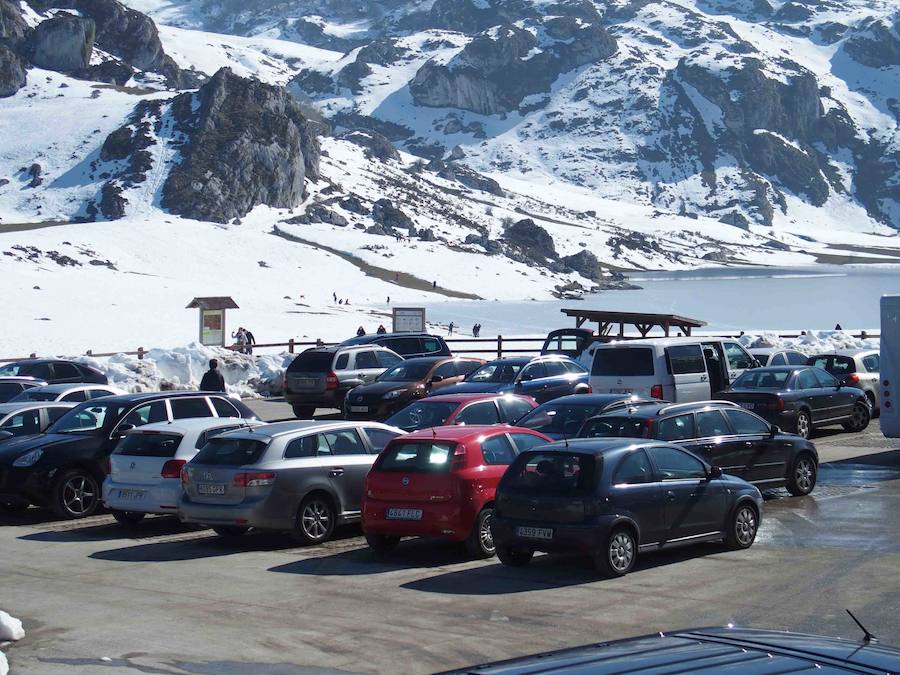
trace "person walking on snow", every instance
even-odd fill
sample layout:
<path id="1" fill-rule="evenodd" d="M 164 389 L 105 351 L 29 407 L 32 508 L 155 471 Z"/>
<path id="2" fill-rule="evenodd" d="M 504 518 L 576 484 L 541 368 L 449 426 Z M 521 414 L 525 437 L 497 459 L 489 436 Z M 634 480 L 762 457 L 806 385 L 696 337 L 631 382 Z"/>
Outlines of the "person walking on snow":
<path id="1" fill-rule="evenodd" d="M 200 391 L 221 392 L 226 393 L 226 387 L 223 375 L 218 369 L 218 360 L 214 358 L 209 360 L 209 369 L 202 377 L 199 387 Z"/>
<path id="2" fill-rule="evenodd" d="M 448 335 L 452 335 L 453 334 L 453 330 L 455 326 L 453 322 L 451 321 L 448 326 Z"/>

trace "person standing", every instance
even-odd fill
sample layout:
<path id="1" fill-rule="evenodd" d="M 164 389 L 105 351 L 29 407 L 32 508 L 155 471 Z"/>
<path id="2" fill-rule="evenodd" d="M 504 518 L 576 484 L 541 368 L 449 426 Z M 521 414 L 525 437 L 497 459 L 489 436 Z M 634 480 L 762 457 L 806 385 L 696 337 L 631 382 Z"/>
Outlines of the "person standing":
<path id="1" fill-rule="evenodd" d="M 245 353 L 248 355 L 252 355 L 253 351 L 253 347 L 256 343 L 255 337 L 249 329 L 245 329 L 245 336 L 246 342 Z"/>
<path id="2" fill-rule="evenodd" d="M 366 333 L 363 326 L 360 325 L 356 333 L 358 337 L 364 336 Z"/>
<path id="3" fill-rule="evenodd" d="M 382 334 L 386 334 L 387 332 L 385 327 L 383 324 L 379 324 L 376 333 L 380 335 Z"/>
<path id="4" fill-rule="evenodd" d="M 448 326 L 448 335 L 452 335 L 455 326 L 454 322 L 451 321 Z"/>
<path id="5" fill-rule="evenodd" d="M 236 331 L 231 334 L 232 337 L 235 341 L 236 349 L 234 350 L 240 353 L 244 353 L 244 350 L 246 342 L 246 335 L 245 331 L 243 327 L 239 327 Z"/>
<path id="6" fill-rule="evenodd" d="M 841 331 L 843 330 L 839 322 L 835 326 L 834 330 L 837 331 Z"/>
<path id="7" fill-rule="evenodd" d="M 218 369 L 218 360 L 214 358 L 209 360 L 209 369 L 202 377 L 199 388 L 202 391 L 221 392 L 226 393 L 226 387 L 223 375 Z"/>

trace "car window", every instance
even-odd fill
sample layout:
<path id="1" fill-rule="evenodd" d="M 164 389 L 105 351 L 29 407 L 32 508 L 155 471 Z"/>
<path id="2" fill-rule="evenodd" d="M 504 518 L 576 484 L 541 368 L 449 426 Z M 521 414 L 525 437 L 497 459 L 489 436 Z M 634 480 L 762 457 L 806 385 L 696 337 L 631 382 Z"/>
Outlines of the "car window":
<path id="1" fill-rule="evenodd" d="M 527 402 L 517 398 L 505 397 L 497 400 L 500 409 L 502 422 L 515 422 L 527 414 L 532 410 L 532 406 Z"/>
<path id="2" fill-rule="evenodd" d="M 696 414 L 697 433 L 697 438 L 704 438 L 728 435 L 732 433 L 720 411 L 715 410 L 709 411 L 701 411 Z"/>
<path id="3" fill-rule="evenodd" d="M 880 354 L 873 354 L 862 358 L 863 364 L 867 372 L 874 373 L 880 373 Z"/>
<path id="4" fill-rule="evenodd" d="M 334 365 L 334 370 L 343 370 L 347 369 L 349 360 L 349 353 L 344 352 L 338 356 Z"/>
<path id="5" fill-rule="evenodd" d="M 101 398 L 106 396 L 115 395 L 115 392 L 105 389 L 93 389 L 86 392 L 90 400 L 94 399 Z"/>
<path id="6" fill-rule="evenodd" d="M 706 372 L 706 367 L 702 351 L 701 345 L 681 345 L 666 348 L 666 352 L 671 373 L 675 375 L 681 374 L 702 373 Z"/>
<path id="7" fill-rule="evenodd" d="M 377 359 L 373 351 L 358 351 L 355 356 L 355 369 L 375 369 L 379 367 Z"/>
<path id="8" fill-rule="evenodd" d="M 504 433 L 484 440 L 481 444 L 482 453 L 485 464 L 492 465 L 508 465 L 515 459 L 516 451 Z"/>
<path id="9" fill-rule="evenodd" d="M 657 432 L 654 437 L 668 441 L 675 441 L 694 438 L 694 422 L 693 415 L 688 414 L 661 419 L 657 426 Z"/>
<path id="10" fill-rule="evenodd" d="M 64 362 L 55 362 L 53 366 L 56 378 L 59 379 L 82 379 L 82 374 L 73 364 Z"/>
<path id="11" fill-rule="evenodd" d="M 566 367 L 569 372 L 577 374 L 582 374 L 587 373 L 587 370 L 579 364 L 573 361 L 562 361 L 563 365 Z"/>
<path id="12" fill-rule="evenodd" d="M 440 341 L 434 338 L 430 337 L 422 338 L 423 352 L 427 353 L 442 352 L 442 347 Z"/>
<path id="13" fill-rule="evenodd" d="M 454 419 L 454 424 L 480 425 L 482 424 L 489 425 L 498 423 L 500 421 L 498 416 L 497 409 L 493 401 L 484 401 L 466 406 Z"/>
<path id="14" fill-rule="evenodd" d="M 806 369 L 799 372 L 798 377 L 798 389 L 814 389 L 819 388 L 820 384 L 812 370 Z"/>
<path id="15" fill-rule="evenodd" d="M 516 461 L 506 472 L 502 480 L 505 487 L 518 491 L 533 494 L 559 494 L 568 496 L 582 494 L 588 494 L 592 491 L 601 472 L 601 463 L 592 455 L 573 454 L 560 452 L 543 452 L 537 451 L 519 457 Z"/>
<path id="16" fill-rule="evenodd" d="M 737 434 L 769 434 L 769 423 L 756 416 L 749 412 L 733 409 L 728 409 L 723 411 Z"/>
<path id="17" fill-rule="evenodd" d="M 803 353 L 792 351 L 788 351 L 790 352 L 786 352 L 787 360 L 787 365 L 805 365 L 807 362 L 807 357 Z"/>
<path id="18" fill-rule="evenodd" d="M 803 371 L 806 372 L 812 372 L 822 387 L 835 387 L 839 386 L 839 381 L 834 376 L 827 372 L 817 369 L 810 371 Z"/>
<path id="19" fill-rule="evenodd" d="M 704 466 L 701 461 L 685 452 L 675 448 L 663 447 L 653 447 L 651 451 L 655 463 L 663 480 L 671 480 L 705 478 L 706 474 Z"/>
<path id="20" fill-rule="evenodd" d="M 332 454 L 336 456 L 351 455 L 361 455 L 368 454 L 366 448 L 355 429 L 347 429 L 339 431 L 327 432 L 321 434 L 329 445 L 331 449 Z"/>
<path id="21" fill-rule="evenodd" d="M 150 423 L 168 421 L 168 416 L 166 410 L 164 401 L 155 401 L 132 410 L 125 418 L 122 423 L 136 426 L 140 426 Z M 94 410 L 91 407 L 87 410 Z"/>
<path id="22" fill-rule="evenodd" d="M 638 449 L 623 459 L 614 475 L 613 484 L 616 485 L 643 484 L 653 482 L 654 478 L 652 468 L 648 458 L 644 450 Z"/>
<path id="23" fill-rule="evenodd" d="M 386 368 L 390 368 L 403 361 L 403 357 L 388 351 L 379 351 L 374 353 L 380 366 Z"/>
<path id="24" fill-rule="evenodd" d="M 453 361 L 449 361 L 442 364 L 435 369 L 432 376 L 438 376 L 444 379 L 452 378 L 457 376 L 457 369 L 456 365 Z"/>
<path id="25" fill-rule="evenodd" d="M 519 379 L 524 382 L 541 378 L 548 376 L 544 363 L 534 363 L 526 366 L 521 372 Z"/>
<path id="26" fill-rule="evenodd" d="M 462 360 L 454 361 L 456 371 L 456 375 L 467 376 L 481 365 L 482 365 L 479 361 L 467 360 Z"/>
<path id="27" fill-rule="evenodd" d="M 539 437 L 530 434 L 518 433 L 511 433 L 510 435 L 517 449 L 518 453 L 524 452 L 540 445 L 546 444 L 546 441 Z"/>
<path id="28" fill-rule="evenodd" d="M 63 396 L 61 400 L 65 402 L 83 402 L 88 400 L 87 394 L 85 390 L 78 390 L 69 393 Z"/>
<path id="29" fill-rule="evenodd" d="M 205 397 L 191 397 L 187 398 L 174 398 L 170 399 L 170 403 L 174 420 L 175 419 L 213 417 L 213 413 Z"/>
<path id="30" fill-rule="evenodd" d="M 769 365 L 773 366 L 788 365 L 784 353 L 777 353 L 773 355 L 768 364 Z"/>
<path id="31" fill-rule="evenodd" d="M 113 454 L 123 456 L 131 456 L 161 458 L 169 458 L 174 457 L 183 437 L 179 434 L 167 433 L 130 433 L 119 442 Z"/>
<path id="32" fill-rule="evenodd" d="M 27 370 L 28 375 L 36 378 L 49 381 L 53 379 L 49 364 L 41 363 L 29 367 Z"/>
<path id="33" fill-rule="evenodd" d="M 238 410 L 231 403 L 224 399 L 219 397 L 210 397 L 210 400 L 216 412 L 219 417 L 240 417 L 242 416 Z"/>
<path id="34" fill-rule="evenodd" d="M 0 383 L 0 402 L 4 402 L 21 393 L 23 389 L 21 385 L 17 383 Z"/>
<path id="35" fill-rule="evenodd" d="M 598 437 L 609 437 L 644 438 L 648 429 L 644 419 L 624 417 L 608 417 L 604 416 L 586 420 L 584 425 L 578 433 L 579 437 L 587 438 Z"/>
<path id="36" fill-rule="evenodd" d="M 49 423 L 51 424 L 55 422 L 65 414 L 68 412 L 69 408 L 63 407 L 51 407 L 46 409 L 48 415 Z"/>
<path id="37" fill-rule="evenodd" d="M 224 433 L 230 431 L 241 428 L 242 424 L 235 424 L 233 425 L 227 425 L 206 430 L 200 433 L 196 442 L 195 443 L 195 448 L 201 448 L 213 437 Z"/>
<path id="38" fill-rule="evenodd" d="M 734 381 L 733 388 L 738 389 L 742 388 L 753 389 L 781 389 L 785 388 L 792 372 L 791 370 L 782 370 L 754 369 L 743 373 Z"/>
<path id="39" fill-rule="evenodd" d="M 315 445 L 315 454 L 318 456 L 324 456 L 329 457 L 334 454 L 331 446 L 326 438 L 321 434 L 317 434 L 308 438 L 314 439 Z"/>
<path id="40" fill-rule="evenodd" d="M 836 355 L 829 357 L 825 366 L 821 366 L 817 362 L 816 366 L 823 369 L 837 377 L 841 378 L 852 373 L 856 372 L 856 367 L 855 360 L 850 357 Z"/>
<path id="41" fill-rule="evenodd" d="M 315 457 L 319 446 L 319 439 L 318 435 L 311 435 L 295 439 L 289 442 L 284 453 L 284 459 L 307 457 Z M 330 448 L 327 454 L 330 454 Z"/>
<path id="42" fill-rule="evenodd" d="M 396 432 L 375 427 L 365 427 L 364 430 L 369 440 L 373 454 L 379 454 L 387 444 L 391 440 L 401 434 Z"/>
<path id="43" fill-rule="evenodd" d="M 202 465 L 242 466 L 254 464 L 260 460 L 268 444 L 261 440 L 223 436 L 211 438 L 207 444 L 201 449 L 192 461 L 189 466 Z"/>
<path id="44" fill-rule="evenodd" d="M 402 355 L 417 354 L 421 353 L 421 344 L 419 339 L 414 337 L 396 337 L 382 341 L 382 344 L 395 352 Z"/>
<path id="45" fill-rule="evenodd" d="M 448 443 L 411 442 L 407 443 L 399 442 L 388 445 L 376 462 L 375 470 L 388 472 L 423 473 L 440 473 L 447 472 L 450 468 L 452 454 L 456 446 Z"/>
<path id="46" fill-rule="evenodd" d="M 0 425 L 0 430 L 10 433 L 15 436 L 21 436 L 41 433 L 39 410 L 29 410 L 14 414 Z"/>
<path id="47" fill-rule="evenodd" d="M 459 408 L 459 404 L 455 402 L 437 402 L 426 399 L 412 403 L 399 411 L 385 421 L 387 425 L 397 427 L 406 431 L 435 426 L 442 426 L 453 413 Z"/>
<path id="48" fill-rule="evenodd" d="M 548 361 L 543 363 L 547 377 L 554 377 L 567 375 L 569 372 L 563 361 Z"/>
<path id="49" fill-rule="evenodd" d="M 590 374 L 597 376 L 652 376 L 654 372 L 653 352 L 652 348 L 621 347 L 596 349 Z"/>
<path id="50" fill-rule="evenodd" d="M 731 342 L 725 342 L 723 346 L 728 363 L 730 368 L 737 369 L 746 369 L 752 367 L 752 360 L 748 353 L 738 344 Z"/>

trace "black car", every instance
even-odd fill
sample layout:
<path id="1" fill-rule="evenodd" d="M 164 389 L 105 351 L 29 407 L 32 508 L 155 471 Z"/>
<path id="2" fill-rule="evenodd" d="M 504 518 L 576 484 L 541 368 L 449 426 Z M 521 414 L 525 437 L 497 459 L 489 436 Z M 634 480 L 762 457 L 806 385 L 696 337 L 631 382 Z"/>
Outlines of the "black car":
<path id="1" fill-rule="evenodd" d="M 387 333 L 358 336 L 344 341 L 340 346 L 352 346 L 373 344 L 386 347 L 407 359 L 416 357 L 445 356 L 451 356 L 451 351 L 442 337 L 425 333 Z"/>
<path id="2" fill-rule="evenodd" d="M 107 459 L 126 432 L 145 424 L 175 419 L 205 417 L 232 417 L 256 419 L 255 414 L 241 402 L 222 394 L 183 391 L 146 393 L 107 397 L 79 404 L 52 424 L 45 433 L 11 439 L 0 445 L 0 504 L 13 508 L 34 504 L 52 507 L 59 516 L 66 518 L 81 518 L 93 514 L 99 506 L 101 498 L 100 488 L 106 474 Z"/>
<path id="3" fill-rule="evenodd" d="M 577 436 L 586 438 L 621 437 L 656 439 L 675 443 L 690 450 L 712 465 L 719 466 L 724 472 L 738 476 L 764 489 L 785 486 L 792 495 L 808 495 L 815 487 L 818 465 L 818 453 L 813 443 L 796 435 L 784 433 L 765 420 L 733 403 L 721 401 L 707 401 L 682 404 L 648 404 L 638 407 L 628 407 L 587 420 Z"/>
<path id="4" fill-rule="evenodd" d="M 558 354 L 534 357 L 514 357 L 502 358 L 487 362 L 466 376 L 464 381 L 442 389 L 439 394 L 476 393 L 511 393 L 529 396 L 541 403 L 570 394 L 590 393 L 591 388 L 588 382 L 590 375 L 582 366 L 570 358 Z"/>
<path id="5" fill-rule="evenodd" d="M 562 440 L 576 437 L 586 420 L 610 410 L 649 404 L 658 406 L 659 400 L 645 401 L 627 394 L 574 394 L 554 399 L 539 406 L 517 422 L 516 426 L 528 428 L 544 434 L 554 440 Z"/>
<path id="6" fill-rule="evenodd" d="M 598 643 L 469 667 L 442 675 L 523 675 L 541 673 L 609 675 L 631 673 L 655 673 L 726 672 L 735 675 L 756 675 L 795 672 L 852 673 L 900 673 L 900 650 L 871 641 L 855 641 L 829 637 L 777 631 L 742 628 L 730 626 L 660 632 L 634 638 Z"/>
<path id="7" fill-rule="evenodd" d="M 772 423 L 806 438 L 814 428 L 836 424 L 840 424 L 848 431 L 857 432 L 867 428 L 873 412 L 864 391 L 855 387 L 846 386 L 831 374 L 819 368 L 798 366 L 780 366 L 753 369 L 740 375 L 727 390 L 717 394 L 716 398 L 732 401 L 764 418 Z"/>
<path id="8" fill-rule="evenodd" d="M 520 454 L 506 471 L 497 488 L 492 524 L 492 531 L 498 557 L 504 565 L 519 566 L 529 563 L 535 551 L 590 554 L 598 571 L 609 576 L 622 576 L 633 569 L 638 553 L 694 543 L 723 540 L 734 550 L 752 546 L 761 520 L 763 500 L 758 488 L 707 463 L 681 447 L 665 442 L 628 439 L 581 439 L 541 446 Z"/>
<path id="9" fill-rule="evenodd" d="M 46 386 L 48 382 L 31 377 L 5 376 L 0 376 L 0 404 L 8 402 L 26 390 L 37 387 Z"/>
<path id="10" fill-rule="evenodd" d="M 4 364 L 0 368 L 0 376 L 27 376 L 42 380 L 49 384 L 83 383 L 108 384 L 108 380 L 105 374 L 94 368 L 78 362 L 58 359 L 28 359 Z"/>

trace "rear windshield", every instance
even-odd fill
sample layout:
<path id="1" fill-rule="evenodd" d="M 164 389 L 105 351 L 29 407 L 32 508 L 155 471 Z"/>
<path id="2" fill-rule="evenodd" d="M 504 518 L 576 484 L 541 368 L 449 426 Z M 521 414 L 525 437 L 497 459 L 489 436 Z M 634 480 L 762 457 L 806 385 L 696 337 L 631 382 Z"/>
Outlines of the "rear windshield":
<path id="1" fill-rule="evenodd" d="M 448 419 L 459 406 L 457 402 L 438 402 L 420 401 L 411 404 L 396 413 L 385 421 L 387 425 L 401 428 L 406 431 L 444 425 Z"/>
<path id="2" fill-rule="evenodd" d="M 398 443 L 391 445 L 382 452 L 375 468 L 380 471 L 393 472 L 413 472 L 438 473 L 448 471 L 450 462 L 455 445 L 448 443 L 421 442 L 410 443 Z"/>
<path id="3" fill-rule="evenodd" d="M 513 363 L 492 362 L 483 365 L 471 373 L 464 379 L 468 382 L 487 382 L 510 383 L 514 381 L 519 372 L 525 364 L 519 363 Z"/>
<path id="4" fill-rule="evenodd" d="M 377 378 L 380 382 L 409 382 L 423 380 L 433 365 L 433 363 L 401 363 L 390 369 Z"/>
<path id="5" fill-rule="evenodd" d="M 840 378 L 846 375 L 856 372 L 856 367 L 854 359 L 849 357 L 836 355 L 834 356 L 823 356 L 810 358 L 806 364 L 820 368 Z"/>
<path id="6" fill-rule="evenodd" d="M 334 353 L 329 351 L 308 351 L 300 354 L 294 360 L 288 367 L 288 371 L 295 372 L 328 372 L 332 369 L 331 365 L 334 357 Z"/>
<path id="7" fill-rule="evenodd" d="M 570 405 L 563 404 L 545 404 L 518 421 L 516 426 L 532 429 L 543 433 L 560 434 L 571 436 L 575 436 L 586 419 L 599 414 L 605 406 Z"/>
<path id="8" fill-rule="evenodd" d="M 163 458 L 170 458 L 174 456 L 182 438 L 180 434 L 166 433 L 133 433 L 125 436 L 119 443 L 113 454 L 118 455 Z"/>
<path id="9" fill-rule="evenodd" d="M 597 349 L 594 357 L 591 374 L 598 376 L 654 376 L 653 349 L 647 348 L 627 347 L 629 348 L 619 348 Z"/>
<path id="10" fill-rule="evenodd" d="M 194 460 L 195 464 L 238 466 L 253 464 L 259 460 L 268 444 L 260 440 L 237 438 L 211 438 L 207 444 L 199 451 Z"/>
<path id="11" fill-rule="evenodd" d="M 579 434 L 580 437 L 592 438 L 601 437 L 612 437 L 641 438 L 645 437 L 647 428 L 645 419 L 624 417 L 599 417 L 586 422 Z"/>
<path id="12" fill-rule="evenodd" d="M 732 388 L 759 389 L 780 389 L 784 388 L 792 373 L 790 370 L 775 370 L 756 369 L 745 372 L 734 381 Z"/>
<path id="13" fill-rule="evenodd" d="M 522 454 L 508 469 L 502 480 L 505 488 L 533 494 L 589 494 L 600 475 L 600 469 L 593 455 L 553 452 L 544 453 L 535 452 Z"/>

